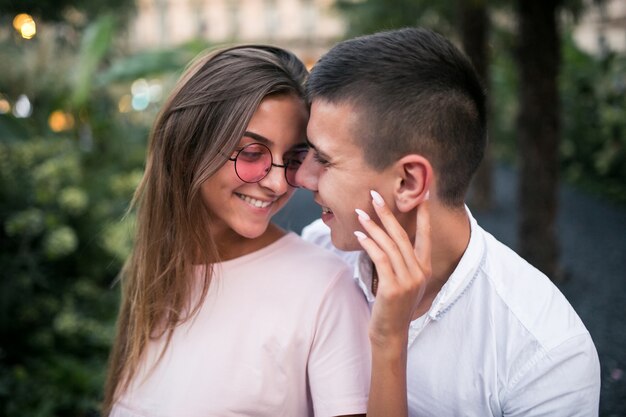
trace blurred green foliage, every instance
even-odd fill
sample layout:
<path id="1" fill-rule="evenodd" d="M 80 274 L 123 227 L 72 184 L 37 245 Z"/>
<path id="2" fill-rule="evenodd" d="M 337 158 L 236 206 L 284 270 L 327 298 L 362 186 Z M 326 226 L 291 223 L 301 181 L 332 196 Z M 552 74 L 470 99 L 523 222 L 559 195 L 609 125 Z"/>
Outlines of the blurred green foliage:
<path id="1" fill-rule="evenodd" d="M 2 273 L 0 284 L 0 415 L 9 417 L 36 416 L 96 416 L 102 395 L 103 381 L 118 307 L 119 287 L 112 285 L 131 247 L 134 215 L 126 212 L 133 193 L 142 176 L 148 130 L 164 96 L 189 60 L 208 45 L 196 41 L 169 51 L 129 53 L 118 42 L 122 20 L 103 15 L 82 28 L 67 22 L 38 24 L 38 35 L 29 42 L 15 36 L 0 36 L 0 99 L 11 104 L 9 111 L 0 112 L 0 266 Z M 161 93 L 145 103 L 141 111 L 134 110 L 130 104 L 132 82 L 144 76 L 143 85 L 157 86 Z M 13 112 L 21 95 L 27 96 L 33 113 L 25 117 Z M 58 111 L 72 121 L 53 131 L 49 116 Z M 122 110 L 123 97 L 130 98 Z"/>
<path id="2" fill-rule="evenodd" d="M 591 191 L 605 195 L 622 203 L 626 203 L 626 56 L 607 51 L 600 57 L 593 57 L 579 50 L 571 39 L 567 37 L 563 46 L 564 63 L 561 80 L 564 132 L 561 149 L 562 172 L 566 179 Z"/>
<path id="3" fill-rule="evenodd" d="M 89 177 L 86 173 L 80 149 L 72 139 L 33 138 L 26 141 L 0 142 L 0 264 L 4 273 L 0 285 L 0 337 L 2 341 L 0 361 L 0 413 L 7 416 L 42 415 L 83 415 L 96 408 L 100 396 L 104 365 L 111 338 L 118 297 L 109 288 L 121 263 L 108 253 L 101 237 L 107 211 L 112 218 L 121 216 L 108 201 L 91 195 Z M 105 205 L 109 209 L 97 211 L 92 207 Z"/>
<path id="4" fill-rule="evenodd" d="M 562 110 L 562 125 L 563 131 L 560 146 L 560 172 L 563 180 L 594 194 L 621 204 L 626 204 L 626 55 L 607 51 L 604 55 L 595 56 L 582 51 L 574 42 L 567 30 L 562 43 L 562 65 L 559 79 Z M 515 164 L 518 157 L 515 128 L 518 105 L 516 100 L 518 87 L 515 63 L 509 52 L 513 47 L 510 35 L 505 33 L 495 40 L 494 57 L 491 70 L 492 84 L 489 94 L 495 110 L 492 114 L 491 137 L 497 157 L 501 160 Z"/>

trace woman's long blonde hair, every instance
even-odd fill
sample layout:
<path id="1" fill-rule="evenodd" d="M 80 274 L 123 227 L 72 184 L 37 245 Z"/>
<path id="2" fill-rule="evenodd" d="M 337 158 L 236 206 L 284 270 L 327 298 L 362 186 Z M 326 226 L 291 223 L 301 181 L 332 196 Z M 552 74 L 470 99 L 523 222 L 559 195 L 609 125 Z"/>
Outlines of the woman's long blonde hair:
<path id="1" fill-rule="evenodd" d="M 215 173 L 227 160 L 239 142 L 251 118 L 262 100 L 269 95 L 288 94 L 304 97 L 303 84 L 308 73 L 301 61 L 288 51 L 273 46 L 245 45 L 221 50 L 196 59 L 183 75 L 158 116 L 151 133 L 144 176 L 135 193 L 131 207 L 137 210 L 137 231 L 133 250 L 121 273 L 122 299 L 117 326 L 117 333 L 111 352 L 102 410 L 104 417 L 108 415 L 116 399 L 130 384 L 150 339 L 166 336 L 168 345 L 175 327 L 194 315 L 200 307 L 208 289 L 212 272 L 211 265 L 219 260 L 216 244 L 209 233 L 209 215 L 201 200 L 200 185 Z M 207 264 L 200 300 L 190 307 L 193 264 Z"/>

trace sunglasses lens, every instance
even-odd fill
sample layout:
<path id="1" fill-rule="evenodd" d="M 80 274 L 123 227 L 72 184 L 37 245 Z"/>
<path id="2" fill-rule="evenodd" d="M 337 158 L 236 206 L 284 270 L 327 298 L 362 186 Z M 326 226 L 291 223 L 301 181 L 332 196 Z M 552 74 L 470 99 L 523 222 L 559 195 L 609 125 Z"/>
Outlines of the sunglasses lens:
<path id="1" fill-rule="evenodd" d="M 267 173 L 271 166 L 272 159 L 271 154 L 268 148 L 260 144 L 252 144 L 245 147 L 238 153 L 235 164 L 235 168 L 238 175 L 243 181 L 250 183 L 260 181 Z"/>
<path id="2" fill-rule="evenodd" d="M 283 159 L 286 166 L 285 170 L 285 174 L 286 180 L 288 184 L 294 187 L 298 187 L 296 180 L 296 174 L 301 165 L 306 157 L 308 152 L 308 148 L 301 148 L 289 152 L 284 155 Z"/>

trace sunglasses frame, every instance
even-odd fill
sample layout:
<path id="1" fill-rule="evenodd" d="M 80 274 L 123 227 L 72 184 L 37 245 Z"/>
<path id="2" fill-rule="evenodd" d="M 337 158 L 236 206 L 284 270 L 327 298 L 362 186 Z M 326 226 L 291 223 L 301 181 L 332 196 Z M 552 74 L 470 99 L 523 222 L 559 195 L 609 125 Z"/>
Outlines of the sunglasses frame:
<path id="1" fill-rule="evenodd" d="M 273 162 L 273 155 L 269 147 L 263 143 L 257 142 L 252 143 L 248 144 L 239 149 L 234 157 L 229 157 L 228 160 L 234 162 L 234 166 L 235 172 L 238 178 L 242 181 L 246 183 L 257 183 L 264 179 L 270 172 L 272 167 L 284 168 L 284 176 L 286 181 L 288 185 L 294 188 L 300 188 L 299 186 L 291 183 L 288 178 L 287 170 L 290 166 L 287 164 L 277 164 Z M 266 167 L 265 174 L 257 180 L 253 181 L 250 181 L 243 178 L 242 177 L 237 169 L 238 158 L 242 151 L 251 146 L 260 146 L 266 149 L 270 157 L 270 165 Z M 303 144 L 301 148 L 296 147 L 293 151 L 294 153 L 303 152 L 308 153 L 309 147 Z M 300 166 L 296 167 L 296 171 L 298 170 Z"/>

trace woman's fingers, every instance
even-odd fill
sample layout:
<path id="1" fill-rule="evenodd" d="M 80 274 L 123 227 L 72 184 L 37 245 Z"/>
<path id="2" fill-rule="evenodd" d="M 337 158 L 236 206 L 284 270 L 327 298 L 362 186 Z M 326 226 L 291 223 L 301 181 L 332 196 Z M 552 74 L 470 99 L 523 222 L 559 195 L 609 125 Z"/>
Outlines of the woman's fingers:
<path id="1" fill-rule="evenodd" d="M 358 209 L 356 210 L 360 223 L 369 236 L 369 238 L 363 234 L 359 234 L 355 233 L 359 239 L 361 244 L 368 254 L 370 258 L 374 263 L 377 269 L 380 280 L 379 285 L 386 286 L 385 281 L 391 278 L 396 286 L 398 280 L 407 274 L 406 266 L 401 254 L 392 240 L 383 229 L 370 219 L 364 211 Z M 367 239 L 362 239 L 364 235 Z"/>
<path id="2" fill-rule="evenodd" d="M 362 245 L 376 265 L 383 287 L 386 280 L 394 279 L 388 283 L 393 286 L 400 284 L 409 293 L 421 292 L 424 288 L 424 282 L 430 275 L 431 266 L 430 257 L 430 228 L 427 202 L 423 207 L 418 207 L 416 226 L 417 230 L 415 244 L 411 242 L 405 230 L 399 223 L 380 195 L 372 190 L 372 203 L 381 222 L 382 227 L 370 219 L 368 215 L 362 210 L 356 209 L 361 224 L 373 242 Z M 391 276 L 387 277 L 387 271 L 391 272 Z M 361 241 L 365 240 L 361 233 Z"/>
<path id="3" fill-rule="evenodd" d="M 400 225 L 395 217 L 384 201 L 380 194 L 373 190 L 369 192 L 372 196 L 372 202 L 376 212 L 389 237 L 391 238 L 400 252 L 408 268 L 411 269 L 417 266 L 414 262 L 413 246 L 404 228 Z"/>
<path id="4" fill-rule="evenodd" d="M 408 235 L 378 193 L 372 192 L 373 204 L 381 225 L 377 224 L 362 210 L 356 209 L 361 224 L 366 234 L 360 231 L 354 232 L 360 243 L 375 265 L 379 277 L 377 298 L 372 315 L 372 328 L 373 334 L 389 336 L 406 331 L 405 327 L 414 317 L 416 309 L 422 298 L 426 281 L 430 275 L 430 228 L 427 204 L 424 209 L 418 206 L 416 226 L 418 230 L 415 245 L 410 240 Z"/>
<path id="5" fill-rule="evenodd" d="M 370 258 L 375 265 L 380 279 L 384 282 L 388 279 L 394 280 L 393 284 L 395 284 L 396 278 L 395 279 L 396 274 L 388 256 L 386 254 L 377 244 L 374 240 L 369 238 L 366 234 L 360 231 L 355 231 L 354 234 L 358 238 L 359 242 Z"/>

